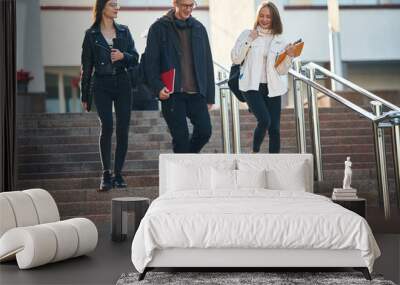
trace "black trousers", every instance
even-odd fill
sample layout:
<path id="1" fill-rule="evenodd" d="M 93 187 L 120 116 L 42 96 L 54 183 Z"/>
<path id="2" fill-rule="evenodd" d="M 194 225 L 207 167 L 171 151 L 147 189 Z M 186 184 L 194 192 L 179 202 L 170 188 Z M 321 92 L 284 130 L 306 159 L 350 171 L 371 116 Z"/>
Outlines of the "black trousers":
<path id="1" fill-rule="evenodd" d="M 259 152 L 262 143 L 268 129 L 269 139 L 269 153 L 280 153 L 280 126 L 281 104 L 281 96 L 273 97 L 268 97 L 268 88 L 267 84 L 260 84 L 258 92 L 251 90 L 243 93 L 247 103 L 251 111 L 255 116 L 257 120 L 257 125 L 254 131 L 253 144 L 253 152 Z"/>
<path id="2" fill-rule="evenodd" d="M 172 138 L 173 149 L 174 153 L 199 153 L 203 147 L 209 140 L 211 136 L 212 130 L 211 122 L 205 97 L 199 94 L 175 93 L 170 96 L 170 98 L 162 101 L 162 113 L 170 131 Z M 188 117 L 193 125 L 193 133 L 190 138 L 187 121 Z"/>
<path id="3" fill-rule="evenodd" d="M 114 168 L 114 173 L 120 174 L 122 170 L 128 147 L 128 137 L 131 113 L 132 97 L 131 84 L 127 73 L 124 72 L 116 75 L 102 76 L 94 76 L 94 98 L 97 111 L 101 126 L 101 132 L 99 140 L 100 151 L 103 170 L 111 170 L 111 153 L 112 145 L 113 123 L 113 116 L 112 107 L 114 102 L 115 115 L 116 117 L 116 144 Z"/>

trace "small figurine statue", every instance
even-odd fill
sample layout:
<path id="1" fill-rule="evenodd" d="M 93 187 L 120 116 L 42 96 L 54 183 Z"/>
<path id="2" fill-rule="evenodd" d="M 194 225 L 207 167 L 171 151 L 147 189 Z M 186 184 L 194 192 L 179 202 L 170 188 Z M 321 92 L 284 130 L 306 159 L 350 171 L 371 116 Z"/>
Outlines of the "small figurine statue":
<path id="1" fill-rule="evenodd" d="M 347 160 L 344 162 L 345 166 L 344 174 L 343 185 L 343 189 L 352 189 L 351 185 L 352 173 L 352 168 L 351 170 L 352 162 L 350 161 L 350 157 L 347 157 Z"/>

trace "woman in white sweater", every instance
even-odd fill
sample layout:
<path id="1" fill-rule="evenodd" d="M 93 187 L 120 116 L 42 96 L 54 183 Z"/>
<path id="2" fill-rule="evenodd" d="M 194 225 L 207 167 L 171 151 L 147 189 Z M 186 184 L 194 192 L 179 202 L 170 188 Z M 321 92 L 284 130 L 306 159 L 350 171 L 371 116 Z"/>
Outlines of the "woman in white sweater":
<path id="1" fill-rule="evenodd" d="M 287 74 L 291 64 L 292 56 L 294 56 L 294 49 L 293 45 L 287 45 L 281 35 L 283 29 L 279 13 L 277 8 L 272 2 L 264 2 L 259 5 L 253 30 L 246 30 L 241 33 L 231 53 L 231 57 L 234 64 L 241 64 L 239 79 L 239 88 L 242 92 L 251 111 L 255 116 L 257 120 L 257 126 L 254 132 L 253 143 L 253 152 L 258 153 L 268 129 L 269 137 L 269 153 L 280 153 L 280 125 L 281 103 L 281 96 L 287 93 L 288 89 L 288 83 Z M 275 61 L 277 54 L 286 49 L 288 56 L 279 66 L 275 68 Z"/>

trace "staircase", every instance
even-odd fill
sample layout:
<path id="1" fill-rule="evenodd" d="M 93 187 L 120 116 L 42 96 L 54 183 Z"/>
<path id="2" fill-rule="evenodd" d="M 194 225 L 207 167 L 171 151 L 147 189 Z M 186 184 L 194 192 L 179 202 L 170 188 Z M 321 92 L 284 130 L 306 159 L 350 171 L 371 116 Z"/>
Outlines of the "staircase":
<path id="1" fill-rule="evenodd" d="M 43 188 L 49 191 L 57 202 L 62 218 L 81 216 L 88 217 L 98 224 L 110 221 L 110 198 L 122 196 L 144 196 L 154 199 L 158 194 L 158 154 L 171 152 L 170 137 L 165 122 L 158 111 L 133 112 L 132 115 L 128 153 L 124 172 L 129 188 L 125 190 L 113 190 L 106 193 L 97 193 L 101 172 L 101 166 L 98 148 L 98 137 L 99 133 L 98 120 L 95 113 L 83 114 L 24 114 L 17 118 L 18 130 L 17 134 L 18 158 L 18 189 L 35 188 Z M 340 187 L 343 176 L 345 156 L 351 156 L 353 163 L 353 186 L 359 190 L 359 195 L 368 199 L 369 205 L 377 205 L 377 186 L 372 131 L 370 122 L 341 107 L 320 109 L 320 121 L 324 176 L 324 182 L 315 183 L 315 192 L 330 195 L 333 187 Z M 296 139 L 293 109 L 285 109 L 282 114 L 281 130 L 282 153 L 296 153 Z M 255 126 L 255 118 L 246 110 L 242 110 L 240 115 L 242 152 L 248 154 L 251 150 L 253 130 Z M 204 149 L 203 153 L 222 153 L 220 111 L 212 111 L 213 133 L 211 140 Z M 395 190 L 390 138 L 388 133 L 387 141 L 389 185 L 392 196 L 391 201 L 395 203 L 394 190 Z M 262 152 L 267 152 L 267 143 L 263 143 Z M 307 143 L 311 152 L 309 139 Z"/>

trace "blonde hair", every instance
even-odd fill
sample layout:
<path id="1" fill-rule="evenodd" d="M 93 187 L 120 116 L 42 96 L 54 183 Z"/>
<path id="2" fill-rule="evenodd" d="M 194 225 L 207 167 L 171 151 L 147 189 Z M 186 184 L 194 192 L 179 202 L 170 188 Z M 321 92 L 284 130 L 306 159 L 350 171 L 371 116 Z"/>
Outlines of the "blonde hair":
<path id="1" fill-rule="evenodd" d="M 256 17 L 253 28 L 256 29 L 258 25 L 259 20 L 261 11 L 263 8 L 268 7 L 271 13 L 272 18 L 272 22 L 271 26 L 272 34 L 282 34 L 283 30 L 283 27 L 278 8 L 277 9 L 276 5 L 269 1 L 264 1 L 258 6 L 256 14 Z"/>

